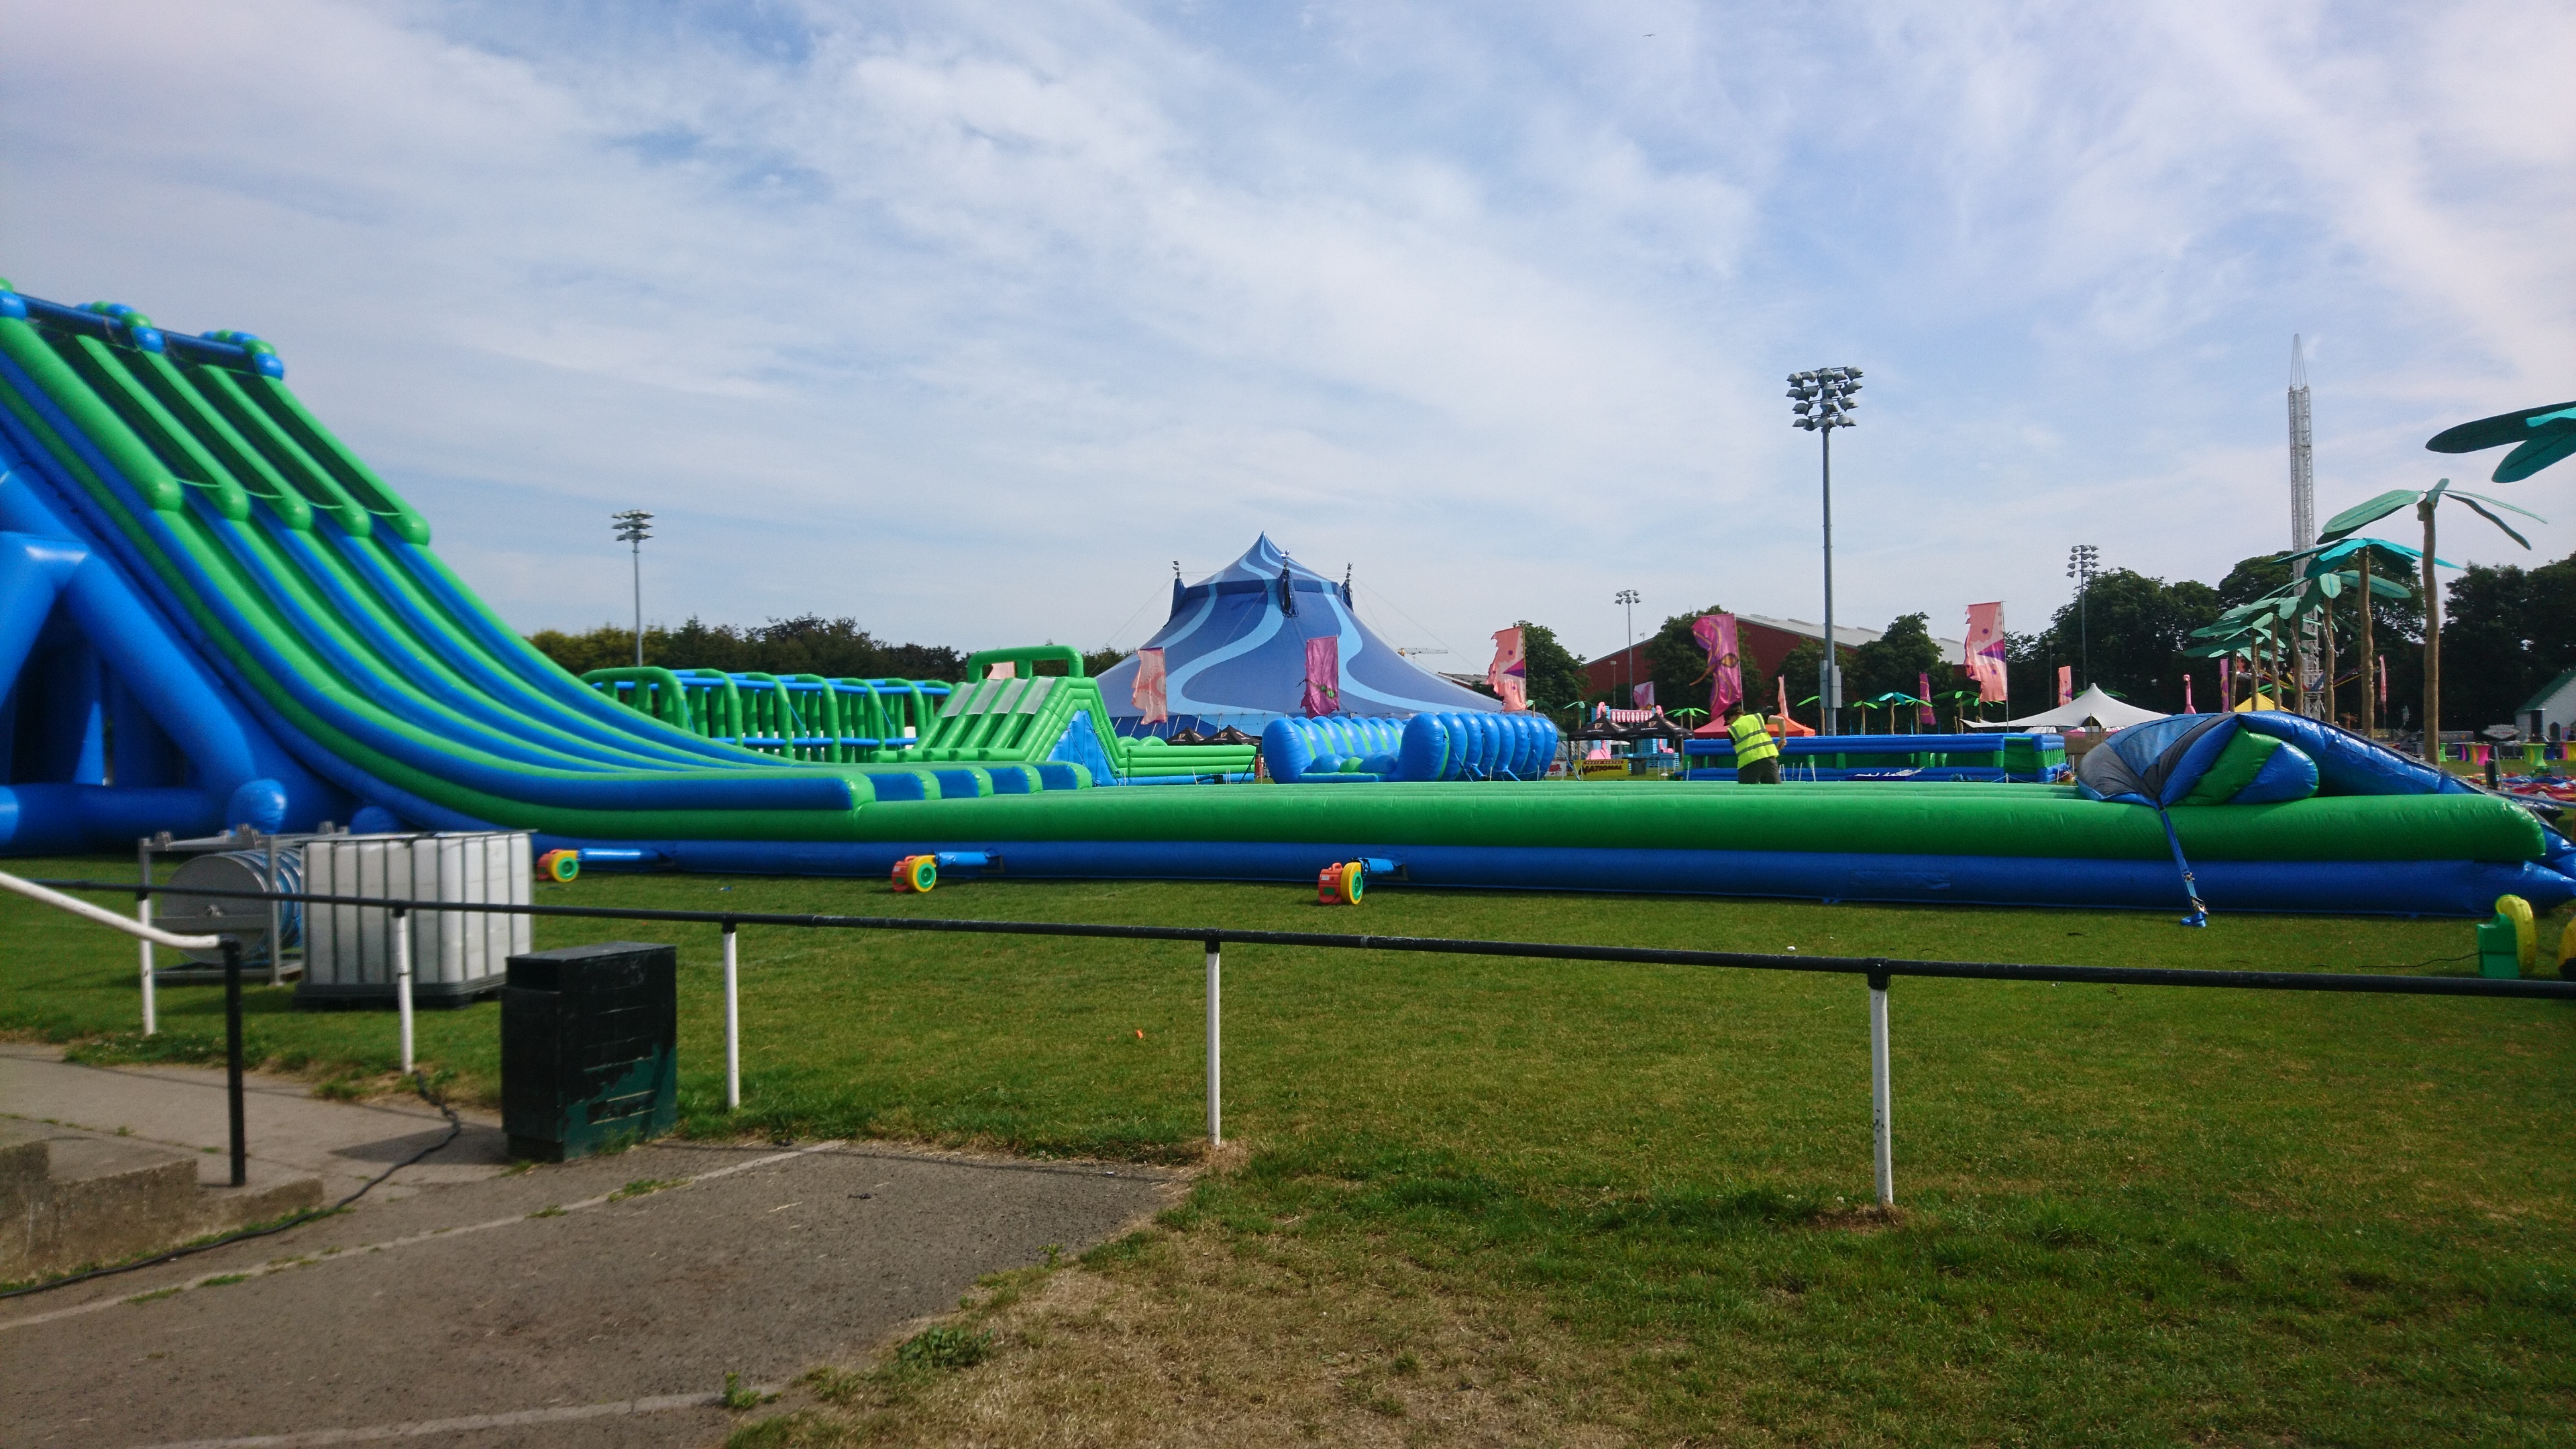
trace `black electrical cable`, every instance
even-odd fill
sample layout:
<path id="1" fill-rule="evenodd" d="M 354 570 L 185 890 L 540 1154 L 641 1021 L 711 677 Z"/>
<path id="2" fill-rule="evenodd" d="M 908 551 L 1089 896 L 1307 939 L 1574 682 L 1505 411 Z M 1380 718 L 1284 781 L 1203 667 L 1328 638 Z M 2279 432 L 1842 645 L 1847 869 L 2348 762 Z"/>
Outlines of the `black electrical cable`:
<path id="1" fill-rule="evenodd" d="M 450 1127 L 445 1137 L 390 1167 L 335 1204 L 306 1211 L 270 1225 L 238 1231 L 209 1241 L 179 1248 L 128 1263 L 89 1270 L 82 1273 L 0 1292 L 0 1300 L 49 1291 L 100 1278 L 155 1266 L 236 1243 L 273 1235 L 341 1212 L 391 1176 L 452 1144 L 462 1133 L 463 1121 L 443 1096 L 433 1094 L 425 1078 L 416 1072 L 411 1082 L 422 1099 L 445 1116 Z"/>

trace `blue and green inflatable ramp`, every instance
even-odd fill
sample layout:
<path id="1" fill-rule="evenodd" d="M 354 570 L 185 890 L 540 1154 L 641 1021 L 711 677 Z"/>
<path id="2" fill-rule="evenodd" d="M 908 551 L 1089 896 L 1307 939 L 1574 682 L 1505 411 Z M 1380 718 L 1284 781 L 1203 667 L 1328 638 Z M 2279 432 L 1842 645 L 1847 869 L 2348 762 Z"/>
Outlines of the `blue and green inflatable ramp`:
<path id="1" fill-rule="evenodd" d="M 2173 847 L 2186 853 L 2214 909 L 2486 915 L 2506 892 L 2546 911 L 2576 894 L 2576 849 L 2519 808 L 2324 727 L 2277 716 L 2138 727 L 2090 754 L 2083 788 L 2020 784 L 1619 784 L 1534 780 L 1555 746 L 1542 721 L 1461 707 L 1361 723 L 1336 718 L 1291 726 L 1273 755 L 1305 754 L 1271 786 L 1125 786 L 1241 777 L 1253 761 L 1247 746 L 1180 746 L 1122 737 L 1075 651 L 1057 645 L 976 655 L 962 681 L 924 682 L 638 670 L 574 679 L 494 615 L 436 555 L 428 521 L 292 393 L 275 349 L 243 332 L 176 333 L 127 306 L 54 304 L 0 287 L 0 737 L 0 853 L 128 848 L 137 834 L 362 821 L 369 830 L 525 828 L 558 845 L 707 870 L 883 876 L 902 854 L 982 855 L 993 878 L 1230 879 L 1310 883 L 1324 864 L 1391 859 L 1415 885 L 2095 907 L 2176 905 Z M 1320 626 L 1348 610 L 1283 563 L 1253 581 L 1288 579 L 1271 614 Z"/>

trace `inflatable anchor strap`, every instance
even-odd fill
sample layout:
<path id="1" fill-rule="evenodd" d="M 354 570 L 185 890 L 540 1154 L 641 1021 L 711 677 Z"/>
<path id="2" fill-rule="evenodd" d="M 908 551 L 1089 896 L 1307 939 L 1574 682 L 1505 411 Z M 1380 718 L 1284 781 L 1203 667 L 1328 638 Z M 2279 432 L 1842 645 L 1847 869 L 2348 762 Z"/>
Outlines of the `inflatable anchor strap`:
<path id="1" fill-rule="evenodd" d="M 2165 833 L 2180 875 L 2190 914 L 2180 920 L 2180 924 L 2195 927 L 2206 927 L 2208 913 L 2197 893 L 2194 875 L 2183 853 L 2169 815 L 2160 803 L 2155 808 Z"/>

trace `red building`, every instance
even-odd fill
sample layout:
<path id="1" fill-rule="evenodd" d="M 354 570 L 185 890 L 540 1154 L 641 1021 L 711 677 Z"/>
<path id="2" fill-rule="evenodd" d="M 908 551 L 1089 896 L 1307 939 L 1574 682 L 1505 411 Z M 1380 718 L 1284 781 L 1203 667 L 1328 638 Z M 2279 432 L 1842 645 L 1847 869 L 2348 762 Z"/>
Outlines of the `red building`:
<path id="1" fill-rule="evenodd" d="M 1738 613 L 1736 617 L 1738 648 L 1749 692 L 1756 680 L 1767 686 L 1789 654 L 1801 644 L 1821 641 L 1822 626 L 1813 622 Z M 1652 678 L 1644 657 L 1647 645 L 1644 641 L 1585 664 L 1589 691 L 1596 695 L 1607 694 L 1622 708 L 1628 703 L 1631 685 Z M 1883 631 L 1839 625 L 1835 629 L 1839 653 L 1848 670 L 1851 650 L 1881 638 Z M 1935 639 L 1945 663 L 1955 665 L 1965 662 L 1964 643 L 1953 639 Z M 1676 707 L 1684 701 L 1664 700 L 1666 707 Z M 1811 683 L 1800 697 L 1814 693 Z"/>

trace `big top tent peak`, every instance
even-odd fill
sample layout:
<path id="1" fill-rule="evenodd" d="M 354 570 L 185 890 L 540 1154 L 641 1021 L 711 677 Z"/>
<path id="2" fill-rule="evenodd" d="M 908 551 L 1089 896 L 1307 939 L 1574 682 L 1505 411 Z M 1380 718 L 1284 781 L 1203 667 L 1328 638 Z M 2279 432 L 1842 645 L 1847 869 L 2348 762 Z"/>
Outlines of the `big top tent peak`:
<path id="1" fill-rule="evenodd" d="M 1163 650 L 1167 720 L 1148 725 L 1133 695 L 1139 664 L 1133 655 L 1101 676 L 1099 688 L 1121 734 L 1171 734 L 1187 729 L 1210 733 L 1230 726 L 1256 735 L 1271 718 L 1303 713 L 1310 639 L 1333 639 L 1338 651 L 1337 713 L 1401 717 L 1436 711 L 1500 711 L 1500 702 L 1420 669 L 1357 617 L 1345 585 L 1296 562 L 1264 533 L 1236 561 L 1191 585 L 1174 579 L 1171 616 L 1142 648 Z"/>

